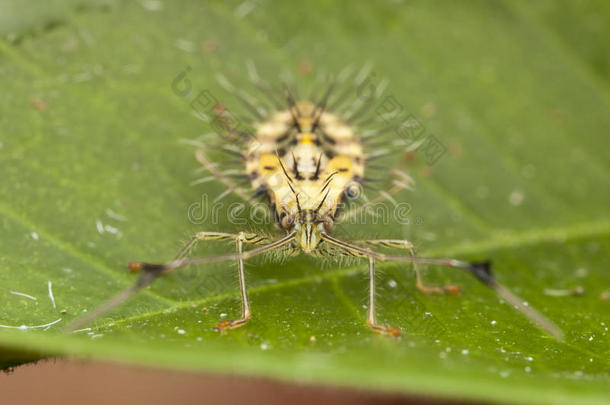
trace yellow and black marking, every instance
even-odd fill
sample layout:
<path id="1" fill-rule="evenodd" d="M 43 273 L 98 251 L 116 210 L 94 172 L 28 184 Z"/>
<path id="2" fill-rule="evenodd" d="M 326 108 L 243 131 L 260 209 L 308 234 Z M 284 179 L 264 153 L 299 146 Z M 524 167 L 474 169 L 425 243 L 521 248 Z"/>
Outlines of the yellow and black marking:
<path id="1" fill-rule="evenodd" d="M 286 104 L 278 103 L 270 92 L 265 93 L 275 107 L 262 114 L 254 104 L 248 108 L 255 120 L 251 132 L 236 128 L 224 107 L 214 108 L 226 143 L 220 148 L 238 159 L 241 166 L 238 170 L 222 170 L 207 158 L 205 152 L 209 145 L 201 143 L 196 153 L 197 159 L 214 179 L 224 184 L 226 189 L 217 199 L 233 193 L 245 200 L 249 200 L 248 191 L 241 187 L 250 185 L 257 195 L 266 196 L 277 224 L 285 233 L 277 239 L 255 233 L 197 232 L 171 262 L 163 264 L 140 262 L 131 262 L 128 267 L 131 271 L 140 271 L 141 275 L 136 284 L 69 326 L 69 330 L 74 330 L 118 305 L 162 275 L 189 265 L 231 260 L 236 262 L 241 300 L 241 317 L 231 320 L 222 320 L 216 325 L 219 331 L 241 327 L 252 317 L 246 286 L 244 262 L 250 258 L 270 252 L 286 251 L 288 255 L 303 253 L 318 257 L 350 257 L 367 259 L 369 271 L 369 293 L 367 311 L 367 325 L 376 332 L 396 337 L 400 336 L 400 329 L 379 323 L 376 316 L 376 289 L 375 262 L 389 261 L 411 263 L 416 276 L 416 287 L 424 293 L 460 293 L 457 286 L 427 286 L 423 282 L 417 265 L 427 264 L 468 271 L 484 284 L 496 291 L 499 296 L 519 310 L 540 327 L 560 340 L 564 335 L 556 325 L 497 282 L 492 275 L 489 261 L 469 263 L 454 259 L 417 257 L 412 243 L 407 240 L 381 239 L 350 242 L 338 239 L 331 235 L 335 222 L 365 211 L 369 205 L 384 200 L 393 201 L 392 195 L 410 187 L 412 181 L 407 174 L 400 172 L 390 189 L 380 191 L 378 196 L 339 218 L 337 213 L 344 198 L 353 195 L 353 189 L 366 180 L 363 172 L 373 168 L 370 161 L 385 155 L 380 151 L 371 151 L 370 142 L 365 156 L 363 145 L 371 138 L 361 135 L 358 122 L 370 121 L 370 109 L 375 100 L 356 100 L 349 114 L 344 107 L 339 109 L 343 95 L 333 99 L 326 108 L 333 89 L 331 84 L 320 102 L 296 101 L 290 92 L 286 93 Z M 203 257 L 188 257 L 199 242 L 232 241 L 235 245 L 234 253 Z M 389 255 L 364 246 L 407 251 L 409 255 Z M 366 75 L 361 72 L 356 77 L 354 85 L 360 87 Z M 377 136 L 387 129 L 372 130 L 372 135 Z M 241 102 L 248 104 L 247 98 L 239 96 Z M 243 245 L 251 246 L 247 251 Z"/>
<path id="2" fill-rule="evenodd" d="M 281 224 L 281 217 L 297 215 L 300 211 L 309 210 L 315 211 L 321 217 L 330 215 L 333 219 L 347 187 L 352 183 L 360 181 L 364 176 L 364 160 L 362 144 L 350 126 L 331 113 L 322 110 L 320 106 L 309 101 L 296 102 L 285 110 L 279 111 L 264 121 L 255 124 L 256 132 L 250 143 L 246 157 L 246 166 L 247 176 L 254 190 L 264 190 L 269 198 L 271 206 Z"/>

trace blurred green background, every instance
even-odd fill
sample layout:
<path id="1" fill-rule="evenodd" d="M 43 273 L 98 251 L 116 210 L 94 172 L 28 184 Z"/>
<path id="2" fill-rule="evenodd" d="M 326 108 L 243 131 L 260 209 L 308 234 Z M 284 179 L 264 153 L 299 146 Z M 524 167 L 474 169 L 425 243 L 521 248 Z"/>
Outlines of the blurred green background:
<path id="1" fill-rule="evenodd" d="M 65 354 L 180 368 L 270 376 L 283 379 L 511 403 L 606 403 L 610 394 L 608 333 L 610 302 L 602 297 L 609 287 L 610 190 L 607 130 L 610 126 L 610 29 L 610 4 L 602 1 L 348 1 L 278 2 L 259 0 L 212 2 L 147 0 L 135 1 L 0 1 L 0 298 L 0 356 L 5 366 L 33 356 Z M 307 90 L 319 75 L 336 74 L 347 66 L 371 65 L 375 80 L 389 79 L 389 93 L 448 149 L 435 165 L 427 165 L 418 153 L 408 169 L 417 182 L 416 192 L 402 192 L 396 199 L 412 204 L 410 225 L 362 225 L 344 231 L 355 236 L 411 237 L 422 254 L 495 260 L 497 278 L 553 320 L 566 332 L 566 342 L 555 342 L 467 275 L 429 268 L 426 277 L 430 283 L 460 283 L 462 297 L 422 296 L 415 290 L 412 273 L 403 265 L 383 264 L 379 282 L 380 319 L 404 329 L 400 341 L 374 335 L 364 326 L 367 283 L 363 264 L 339 268 L 302 257 L 280 264 L 255 259 L 247 268 L 255 318 L 244 328 L 221 336 L 211 330 L 217 321 L 240 311 L 233 265 L 222 264 L 175 273 L 95 323 L 92 329 L 65 337 L 62 326 L 134 282 L 123 266 L 130 260 L 166 261 L 196 229 L 239 231 L 243 226 L 227 223 L 192 225 L 186 211 L 206 193 L 213 197 L 223 191 L 221 184 L 189 185 L 199 176 L 191 147 L 180 142 L 211 131 L 208 125 L 195 117 L 190 106 L 194 93 L 183 99 L 172 91 L 172 81 L 188 66 L 193 90 L 207 90 L 233 107 L 240 106 L 216 81 L 220 72 L 240 87 L 248 84 L 248 60 L 256 66 L 261 77 L 274 82 L 285 71 Z M 578 285 L 585 290 L 582 296 L 556 296 Z M 228 250 L 227 246 L 202 247 L 201 255 Z M 11 327 L 44 325 L 59 319 L 52 327 L 20 330 Z M 50 281 L 56 305 L 47 297 Z"/>

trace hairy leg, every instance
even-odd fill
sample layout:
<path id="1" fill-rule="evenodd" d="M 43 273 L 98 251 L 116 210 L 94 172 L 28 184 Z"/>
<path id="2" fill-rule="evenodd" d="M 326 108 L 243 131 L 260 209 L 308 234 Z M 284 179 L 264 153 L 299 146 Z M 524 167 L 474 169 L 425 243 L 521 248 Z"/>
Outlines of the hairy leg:
<path id="1" fill-rule="evenodd" d="M 457 285 L 428 285 L 424 283 L 418 263 L 413 263 L 416 280 L 416 288 L 420 291 L 426 294 L 441 294 L 448 293 L 456 295 L 460 293 L 460 287 Z M 378 239 L 374 240 L 367 240 L 357 241 L 355 242 L 393 249 L 403 249 L 408 251 L 412 257 L 415 257 L 415 250 L 413 245 L 409 240 L 387 239 Z"/>
<path id="2" fill-rule="evenodd" d="M 395 337 L 399 337 L 401 333 L 399 329 L 389 325 L 382 325 L 377 322 L 376 313 L 376 308 L 375 304 L 376 300 L 376 291 L 375 268 L 375 259 L 369 255 L 369 302 L 367 314 L 367 325 L 372 328 L 375 332 Z"/>

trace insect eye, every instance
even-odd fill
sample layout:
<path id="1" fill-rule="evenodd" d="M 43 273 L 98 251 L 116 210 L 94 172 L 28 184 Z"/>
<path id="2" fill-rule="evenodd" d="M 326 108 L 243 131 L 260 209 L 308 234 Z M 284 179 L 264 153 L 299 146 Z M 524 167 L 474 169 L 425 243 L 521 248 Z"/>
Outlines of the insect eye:
<path id="1" fill-rule="evenodd" d="M 354 199 L 358 197 L 360 195 L 361 189 L 360 191 L 360 186 L 357 182 L 352 182 L 345 190 L 345 196 L 350 199 Z"/>
<path id="2" fill-rule="evenodd" d="M 290 216 L 286 216 L 281 220 L 281 224 L 283 228 L 291 228 L 294 223 L 294 218 Z"/>

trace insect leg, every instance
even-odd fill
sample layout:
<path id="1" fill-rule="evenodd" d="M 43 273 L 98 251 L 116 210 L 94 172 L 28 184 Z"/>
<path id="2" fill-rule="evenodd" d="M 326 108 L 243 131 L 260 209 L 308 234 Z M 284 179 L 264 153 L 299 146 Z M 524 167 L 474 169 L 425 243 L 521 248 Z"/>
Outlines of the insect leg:
<path id="1" fill-rule="evenodd" d="M 232 329 L 240 327 L 246 324 L 246 323 L 251 317 L 251 312 L 247 292 L 245 277 L 243 258 L 243 245 L 246 233 L 241 232 L 236 238 L 236 247 L 238 270 L 239 283 L 241 300 L 241 317 L 237 319 L 218 322 L 217 328 L 222 331 L 226 329 Z"/>
<path id="2" fill-rule="evenodd" d="M 197 232 L 191 239 L 176 255 L 173 260 L 174 261 L 180 260 L 186 257 L 199 241 L 220 241 L 237 240 L 240 236 L 240 234 L 235 234 L 219 232 Z M 243 233 L 243 242 L 249 244 L 258 245 L 262 245 L 272 242 L 268 237 L 252 233 Z"/>
<path id="3" fill-rule="evenodd" d="M 322 239 L 330 244 L 349 252 L 355 256 L 373 258 L 382 261 L 391 261 L 416 263 L 437 265 L 452 268 L 466 270 L 474 276 L 485 285 L 495 290 L 498 295 L 517 309 L 532 322 L 545 331 L 559 340 L 563 340 L 564 335 L 561 329 L 546 317 L 532 307 L 524 303 L 522 299 L 496 281 L 491 272 L 491 264 L 489 261 L 483 262 L 465 262 L 454 259 L 442 258 L 431 258 L 408 256 L 393 256 L 384 254 L 343 241 L 336 239 L 325 233 L 320 234 Z"/>
<path id="4" fill-rule="evenodd" d="M 237 253 L 205 257 L 189 258 L 185 257 L 194 243 L 199 240 L 192 241 L 178 253 L 178 257 L 169 263 L 163 264 L 159 264 L 140 262 L 130 262 L 127 268 L 131 271 L 140 271 L 140 276 L 136 283 L 131 287 L 125 290 L 92 311 L 85 316 L 74 321 L 65 328 L 67 332 L 73 331 L 94 320 L 124 302 L 139 291 L 150 284 L 157 278 L 162 275 L 188 265 L 209 263 L 232 260 L 242 261 L 278 248 L 290 243 L 296 237 L 296 232 L 293 232 L 280 239 L 257 248 L 243 252 L 240 246 L 238 246 Z M 208 234 L 215 234 L 217 238 L 228 238 L 232 234 L 209 233 Z M 252 235 L 244 233 L 236 235 L 242 239 L 242 243 L 248 239 L 247 235 Z"/>
<path id="5" fill-rule="evenodd" d="M 390 325 L 382 325 L 377 322 L 375 302 L 376 298 L 375 262 L 375 259 L 371 256 L 369 256 L 369 303 L 367 313 L 367 325 L 373 329 L 377 333 L 389 335 L 395 337 L 400 337 L 400 330 Z"/>
<path id="6" fill-rule="evenodd" d="M 243 260 L 242 256 L 244 243 L 256 245 L 263 245 L 270 242 L 269 238 L 257 234 L 241 232 L 237 234 L 218 232 L 197 232 L 191 239 L 178 253 L 173 260 L 178 261 L 184 259 L 199 241 L 219 241 L 234 240 L 236 243 L 236 248 L 238 268 L 238 274 L 242 307 L 241 310 L 241 318 L 234 320 L 219 322 L 217 326 L 219 330 L 231 329 L 243 326 L 251 316 L 250 308 L 245 281 L 245 276 Z"/>
<path id="7" fill-rule="evenodd" d="M 416 288 L 420 291 L 426 294 L 443 294 L 446 292 L 456 295 L 460 293 L 460 287 L 457 285 L 426 285 L 423 281 L 420 268 L 418 263 L 414 262 L 413 267 L 416 279 Z M 416 257 L 414 246 L 411 242 L 407 240 L 385 239 L 379 239 L 375 240 L 367 240 L 357 241 L 357 243 L 362 243 L 393 249 L 407 249 L 412 257 Z"/>

